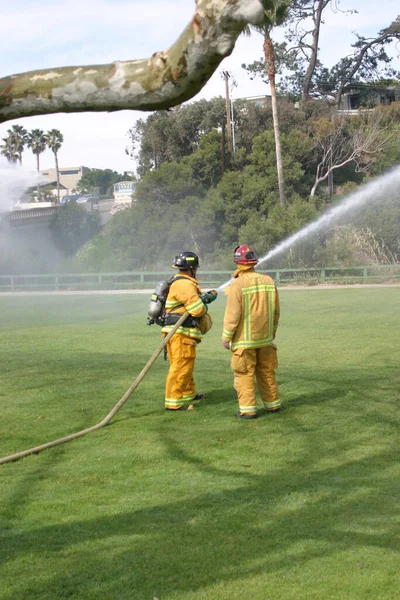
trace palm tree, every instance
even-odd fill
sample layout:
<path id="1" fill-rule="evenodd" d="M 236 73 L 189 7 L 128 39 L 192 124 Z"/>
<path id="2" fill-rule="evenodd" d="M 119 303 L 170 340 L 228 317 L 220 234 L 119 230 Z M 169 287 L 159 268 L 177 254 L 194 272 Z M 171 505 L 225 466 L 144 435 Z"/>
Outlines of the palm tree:
<path id="1" fill-rule="evenodd" d="M 14 145 L 15 151 L 17 153 L 20 166 L 22 163 L 22 153 L 27 142 L 28 136 L 27 130 L 23 126 L 19 125 L 13 125 L 7 132 Z"/>
<path id="2" fill-rule="evenodd" d="M 25 128 L 19 125 L 14 125 L 9 129 L 7 131 L 7 137 L 2 139 L 5 143 L 1 148 L 1 152 L 9 161 L 14 163 L 18 161 L 22 165 L 22 153 L 27 142 L 27 132 Z"/>
<path id="3" fill-rule="evenodd" d="M 9 136 L 7 136 L 7 137 L 3 139 L 4 144 L 0 146 L 0 151 L 1 155 L 5 156 L 8 162 L 12 163 L 16 163 L 17 162 L 19 158 L 12 140 L 11 140 Z"/>
<path id="4" fill-rule="evenodd" d="M 273 27 L 282 25 L 288 16 L 288 11 L 291 1 L 289 0 L 261 0 L 264 8 L 264 22 L 260 25 L 250 27 L 263 35 L 264 39 L 264 44 L 263 44 L 266 69 L 270 85 L 273 122 L 276 152 L 277 169 L 279 193 L 280 202 L 282 206 L 286 206 L 286 200 L 284 186 L 284 182 L 280 136 L 279 120 L 278 115 L 276 93 L 276 62 L 273 42 L 271 38 L 271 34 Z M 245 30 L 245 34 L 249 34 L 249 30 Z"/>
<path id="5" fill-rule="evenodd" d="M 58 152 L 64 140 L 62 133 L 58 129 L 53 129 L 48 131 L 45 135 L 47 146 L 51 149 L 54 154 L 55 159 L 55 163 L 57 182 L 57 192 L 58 204 L 60 201 L 60 181 L 58 161 Z"/>
<path id="6" fill-rule="evenodd" d="M 33 154 L 36 155 L 37 167 L 37 171 L 40 171 L 40 163 L 39 158 L 40 154 L 44 152 L 46 148 L 46 138 L 43 130 L 39 129 L 34 129 L 29 132 L 27 140 L 27 146 L 31 149 Z"/>
<path id="7" fill-rule="evenodd" d="M 46 148 L 46 138 L 43 130 L 39 129 L 34 129 L 29 132 L 27 140 L 27 146 L 31 149 L 33 154 L 36 155 L 37 167 L 37 171 L 40 172 L 40 160 L 39 158 L 40 154 L 44 152 Z M 37 187 L 38 201 L 40 201 L 40 186 L 38 181 Z"/>

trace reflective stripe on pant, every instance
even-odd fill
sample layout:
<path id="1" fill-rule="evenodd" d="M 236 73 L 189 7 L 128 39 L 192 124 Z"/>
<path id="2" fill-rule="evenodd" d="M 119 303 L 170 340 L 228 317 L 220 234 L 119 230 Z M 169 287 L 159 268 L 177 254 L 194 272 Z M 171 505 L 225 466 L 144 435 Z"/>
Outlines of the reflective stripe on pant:
<path id="1" fill-rule="evenodd" d="M 239 409 L 241 414 L 252 414 L 256 413 L 256 398 L 254 377 L 256 377 L 259 391 L 263 402 L 264 408 L 271 412 L 280 408 L 280 403 L 278 395 L 278 388 L 275 375 L 275 370 L 278 366 L 276 347 L 272 345 L 270 346 L 254 349 L 238 349 L 233 352 L 231 363 L 231 367 L 234 373 L 234 386 L 238 396 Z"/>
<path id="2" fill-rule="evenodd" d="M 185 402 L 195 397 L 195 385 L 193 377 L 193 372 L 196 353 L 196 341 L 186 336 L 175 334 L 167 344 L 167 350 L 170 366 L 166 382 L 165 399 L 165 408 L 172 409 L 178 409 L 183 406 Z"/>

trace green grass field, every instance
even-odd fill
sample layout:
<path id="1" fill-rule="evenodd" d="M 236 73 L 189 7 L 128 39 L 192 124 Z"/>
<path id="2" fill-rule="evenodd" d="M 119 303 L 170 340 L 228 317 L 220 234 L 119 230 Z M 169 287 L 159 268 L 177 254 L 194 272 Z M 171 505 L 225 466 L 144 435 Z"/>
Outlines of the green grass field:
<path id="1" fill-rule="evenodd" d="M 398 424 L 400 385 L 400 288 L 354 289 L 281 291 L 282 316 L 277 338 L 280 366 L 277 373 L 284 409 L 251 422 L 234 419 L 237 408 L 228 355 L 220 343 L 224 297 L 210 306 L 215 326 L 198 348 L 196 376 L 198 390 L 208 396 L 193 412 L 164 413 L 163 394 L 167 365 L 160 356 L 147 376 L 109 426 L 73 442 L 0 467 L 0 600 L 205 600 L 399 600 L 399 519 L 400 479 Z M 0 297 L 0 458 L 72 433 L 101 421 L 134 380 L 160 342 L 160 329 L 146 326 L 147 295 Z"/>

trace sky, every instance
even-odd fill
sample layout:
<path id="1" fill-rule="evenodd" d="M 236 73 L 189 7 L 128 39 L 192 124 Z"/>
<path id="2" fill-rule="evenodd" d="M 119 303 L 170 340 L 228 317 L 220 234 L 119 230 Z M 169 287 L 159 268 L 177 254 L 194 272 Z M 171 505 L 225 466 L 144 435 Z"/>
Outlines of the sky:
<path id="1" fill-rule="evenodd" d="M 147 58 L 156 51 L 165 49 L 173 44 L 194 14 L 194 0 L 78 0 L 19 0 L 15 2 L 0 0 L 0 40 L 1 72 L 3 76 L 39 69 L 107 63 L 115 61 Z M 53 128 L 59 129 L 65 138 L 59 153 L 59 167 L 83 165 L 92 168 L 110 168 L 120 172 L 135 171 L 135 163 L 124 151 L 129 145 L 128 131 L 139 117 L 143 119 L 150 113 L 126 110 L 112 113 L 84 113 L 47 115 L 9 121 L 0 125 L 0 140 L 7 135 L 7 129 L 14 124 L 21 124 L 27 129 L 40 128 L 46 131 Z M 354 31 L 366 37 L 371 36 L 394 20 L 400 12 L 399 0 L 341 0 L 339 6 L 343 11 L 353 9 L 359 11 L 351 15 L 329 9 L 326 14 L 320 40 L 320 60 L 330 67 L 350 51 L 351 43 L 355 41 Z M 232 90 L 233 98 L 238 98 L 268 94 L 268 86 L 261 81 L 251 81 L 241 64 L 260 59 L 262 55 L 262 37 L 254 33 L 250 38 L 240 37 L 230 57 L 226 58 L 203 89 L 192 101 L 202 98 L 208 99 L 226 94 L 220 71 L 229 70 L 238 86 Z M 40 156 L 42 170 L 54 166 L 54 155 L 48 150 Z M 24 167 L 36 169 L 36 159 L 28 149 L 23 156 Z M 400 70 L 400 47 L 391 46 L 395 67 Z M 275 29 L 273 38 L 279 41 L 283 39 L 283 30 Z"/>

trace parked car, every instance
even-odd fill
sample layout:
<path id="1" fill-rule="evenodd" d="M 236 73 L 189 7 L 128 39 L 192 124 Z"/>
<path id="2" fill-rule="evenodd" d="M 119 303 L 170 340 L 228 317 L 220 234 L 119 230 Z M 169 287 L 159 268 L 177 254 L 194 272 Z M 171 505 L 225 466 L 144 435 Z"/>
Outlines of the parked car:
<path id="1" fill-rule="evenodd" d="M 85 194 L 78 196 L 78 197 L 76 201 L 77 203 L 96 202 L 100 201 L 99 200 L 99 196 L 95 194 Z"/>
<path id="2" fill-rule="evenodd" d="M 60 199 L 60 204 L 64 204 L 73 201 L 77 202 L 79 197 L 79 195 L 77 194 L 70 194 L 72 195 L 67 195 L 61 198 Z"/>

